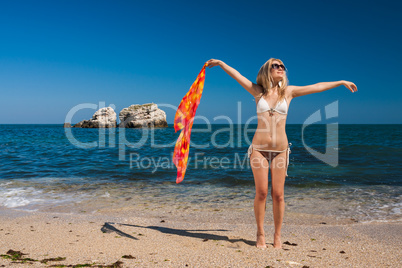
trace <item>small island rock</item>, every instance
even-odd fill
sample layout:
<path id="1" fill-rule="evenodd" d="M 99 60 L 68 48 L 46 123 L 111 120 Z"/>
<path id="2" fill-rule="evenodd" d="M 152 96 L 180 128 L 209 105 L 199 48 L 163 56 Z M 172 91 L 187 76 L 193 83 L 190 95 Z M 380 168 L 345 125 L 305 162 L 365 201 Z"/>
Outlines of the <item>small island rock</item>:
<path id="1" fill-rule="evenodd" d="M 112 128 L 116 127 L 116 121 L 117 117 L 115 111 L 110 107 L 105 107 L 100 109 L 93 115 L 92 119 L 88 120 L 84 120 L 74 125 L 74 127 L 89 128 Z"/>
<path id="2" fill-rule="evenodd" d="M 119 127 L 132 128 L 143 128 L 164 127 L 168 127 L 166 119 L 166 113 L 162 110 L 158 108 L 157 104 L 151 103 L 141 105 L 137 104 L 129 106 L 129 107 L 122 110 L 119 115 L 120 122 Z"/>

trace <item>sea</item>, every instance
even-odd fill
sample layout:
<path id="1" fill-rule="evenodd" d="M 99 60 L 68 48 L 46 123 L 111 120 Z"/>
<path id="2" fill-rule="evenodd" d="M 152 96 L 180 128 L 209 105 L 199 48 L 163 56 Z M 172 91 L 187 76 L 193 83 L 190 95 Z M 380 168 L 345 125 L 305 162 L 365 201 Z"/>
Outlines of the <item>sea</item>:
<path id="1" fill-rule="evenodd" d="M 32 211 L 54 211 L 78 208 L 89 213 L 122 207 L 143 207 L 149 204 L 175 205 L 183 204 L 196 210 L 204 207 L 247 208 L 252 209 L 255 192 L 253 175 L 247 155 L 247 150 L 252 140 L 257 125 L 194 124 L 192 130 L 188 166 L 182 183 L 176 184 L 177 170 L 172 160 L 174 147 L 180 133 L 170 125 L 166 128 L 142 129 L 102 129 L 64 128 L 62 124 L 2 124 L 0 128 L 0 206 L 3 210 Z M 390 222 L 401 221 L 402 195 L 402 125 L 346 124 L 333 125 L 315 124 L 307 126 L 300 124 L 290 124 L 285 127 L 291 145 L 290 162 L 285 183 L 285 194 L 286 210 L 294 212 L 315 215 L 326 215 L 341 219 L 351 218 L 361 222 Z M 267 202 L 272 202 L 269 195 Z"/>

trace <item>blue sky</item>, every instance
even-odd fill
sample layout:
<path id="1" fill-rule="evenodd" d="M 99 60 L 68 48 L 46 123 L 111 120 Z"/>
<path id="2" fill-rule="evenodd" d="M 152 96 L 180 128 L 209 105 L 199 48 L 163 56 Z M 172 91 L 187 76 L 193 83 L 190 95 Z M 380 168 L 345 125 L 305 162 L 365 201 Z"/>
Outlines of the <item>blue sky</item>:
<path id="1" fill-rule="evenodd" d="M 288 123 L 302 123 L 316 111 L 335 101 L 339 104 L 338 117 L 331 122 L 348 123 L 402 123 L 402 88 L 400 80 L 402 56 L 400 49 L 402 41 L 401 1 L 171 1 L 17 1 L 2 1 L 0 9 L 0 88 L 1 92 L 0 111 L 0 124 L 23 123 L 62 124 L 67 114 L 74 106 L 84 103 L 115 105 L 117 113 L 132 104 L 156 103 L 177 106 L 192 84 L 205 61 L 211 58 L 223 60 L 253 82 L 261 65 L 271 57 L 282 59 L 289 70 L 288 77 L 291 85 L 306 85 L 325 81 L 348 80 L 355 82 L 359 91 L 353 94 L 343 87 L 320 93 L 294 99 L 289 108 Z M 227 123 L 213 117 L 225 115 L 238 124 L 238 105 L 241 104 L 241 124 L 255 115 L 256 107 L 252 96 L 221 69 L 207 69 L 204 91 L 197 113 L 213 123 Z M 75 113 L 73 123 L 90 118 L 95 111 L 88 108 Z M 173 123 L 175 110 L 165 108 L 168 124 Z M 194 123 L 205 123 L 197 119 Z"/>

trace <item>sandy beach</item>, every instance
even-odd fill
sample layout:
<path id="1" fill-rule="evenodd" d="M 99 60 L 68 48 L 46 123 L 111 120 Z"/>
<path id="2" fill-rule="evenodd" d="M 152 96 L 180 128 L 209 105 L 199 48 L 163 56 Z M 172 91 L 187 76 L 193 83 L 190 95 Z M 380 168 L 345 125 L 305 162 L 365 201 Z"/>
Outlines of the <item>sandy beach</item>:
<path id="1" fill-rule="evenodd" d="M 24 212 L 9 210 L 0 210 L 0 267 L 398 267 L 402 267 L 401 240 L 401 222 L 361 223 L 353 219 L 338 220 L 333 218 L 293 213 L 286 213 L 282 231 L 283 249 L 273 249 L 273 233 L 272 213 L 267 210 L 265 230 L 268 249 L 259 249 L 255 247 L 255 234 L 256 230 L 252 208 L 248 211 L 212 209 L 194 211 L 187 207 L 179 208 L 159 208 L 155 207 L 150 209 L 139 208 L 97 212 L 97 213 Z"/>

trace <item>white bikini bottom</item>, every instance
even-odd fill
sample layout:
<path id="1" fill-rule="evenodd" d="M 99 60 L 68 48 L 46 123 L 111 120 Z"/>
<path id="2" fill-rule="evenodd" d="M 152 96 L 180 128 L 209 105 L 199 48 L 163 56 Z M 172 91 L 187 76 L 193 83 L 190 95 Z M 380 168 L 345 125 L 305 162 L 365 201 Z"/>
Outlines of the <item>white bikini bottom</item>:
<path id="1" fill-rule="evenodd" d="M 251 155 L 253 150 L 254 149 L 261 152 L 261 153 L 270 163 L 277 155 L 286 151 L 287 164 L 286 167 L 286 176 L 288 176 L 287 170 L 289 165 L 289 154 L 291 153 L 290 146 L 292 145 L 290 142 L 288 148 L 285 149 L 281 151 L 271 150 L 266 150 L 258 149 L 254 148 L 252 144 L 250 144 L 250 145 L 247 152 L 248 153 L 248 157 L 249 159 Z"/>

